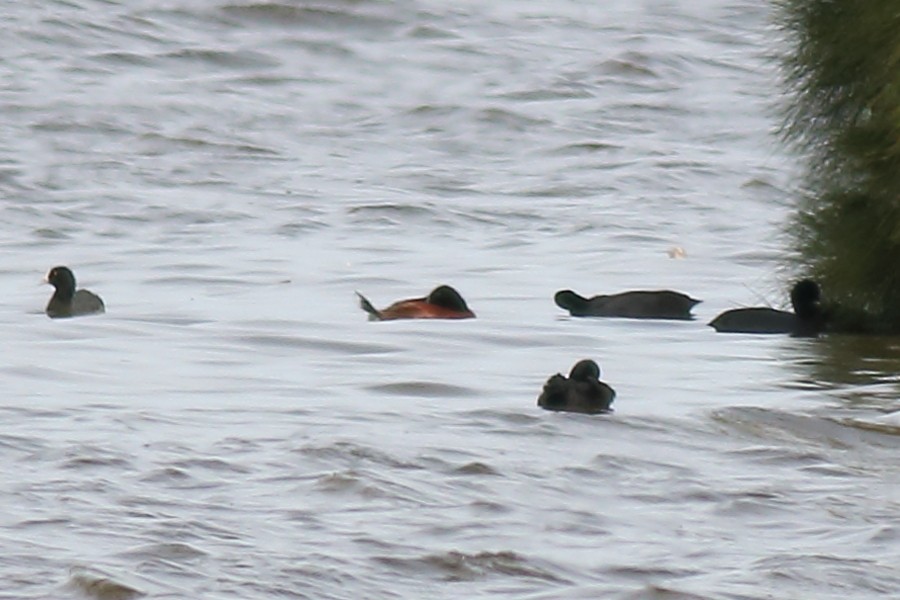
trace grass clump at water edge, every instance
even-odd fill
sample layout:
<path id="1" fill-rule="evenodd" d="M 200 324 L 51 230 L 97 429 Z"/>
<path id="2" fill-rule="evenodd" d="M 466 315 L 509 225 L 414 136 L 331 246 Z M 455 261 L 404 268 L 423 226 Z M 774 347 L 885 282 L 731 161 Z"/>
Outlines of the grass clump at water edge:
<path id="1" fill-rule="evenodd" d="M 774 0 L 778 24 L 790 47 L 781 64 L 788 93 L 784 113 L 784 132 L 787 140 L 800 150 L 805 162 L 799 210 L 788 231 L 801 264 L 793 267 L 811 274 L 822 284 L 827 296 L 838 306 L 833 315 L 833 327 L 838 330 L 900 332 L 900 3 L 896 0 Z"/>

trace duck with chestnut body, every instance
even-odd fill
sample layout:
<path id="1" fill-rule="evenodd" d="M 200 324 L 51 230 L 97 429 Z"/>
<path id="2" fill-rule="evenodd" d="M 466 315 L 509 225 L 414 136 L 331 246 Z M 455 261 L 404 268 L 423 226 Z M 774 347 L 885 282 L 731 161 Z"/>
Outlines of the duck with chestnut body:
<path id="1" fill-rule="evenodd" d="M 426 297 L 409 299 L 398 301 L 383 309 L 377 309 L 361 294 L 357 292 L 360 302 L 360 307 L 369 314 L 369 320 L 382 321 L 404 319 L 460 319 L 475 318 L 475 314 L 470 310 L 461 295 L 452 287 L 445 285 L 441 285 L 432 290 Z"/>

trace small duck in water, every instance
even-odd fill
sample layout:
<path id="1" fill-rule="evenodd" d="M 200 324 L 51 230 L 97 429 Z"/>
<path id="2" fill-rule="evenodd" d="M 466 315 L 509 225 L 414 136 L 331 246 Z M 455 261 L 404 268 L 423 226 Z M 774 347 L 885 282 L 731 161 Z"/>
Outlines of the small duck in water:
<path id="1" fill-rule="evenodd" d="M 560 307 L 569 311 L 572 316 L 581 317 L 589 316 L 652 319 L 667 319 L 688 320 L 693 319 L 691 309 L 701 301 L 682 293 L 669 290 L 649 291 L 628 291 L 611 295 L 598 295 L 591 298 L 585 298 L 570 290 L 562 290 L 555 294 L 554 301 Z"/>
<path id="2" fill-rule="evenodd" d="M 45 277 L 45 282 L 54 286 L 55 291 L 45 310 L 46 314 L 52 318 L 65 318 L 104 313 L 106 308 L 100 297 L 90 291 L 82 289 L 76 291 L 76 282 L 73 272 L 65 266 L 58 266 L 51 269 Z"/>
<path id="3" fill-rule="evenodd" d="M 403 319 L 460 319 L 475 318 L 475 314 L 470 310 L 461 295 L 452 287 L 445 285 L 441 285 L 432 290 L 426 297 L 409 299 L 398 301 L 383 309 L 377 309 L 361 294 L 357 292 L 361 308 L 369 314 L 369 320 L 376 320 L 381 321 Z"/>
<path id="4" fill-rule="evenodd" d="M 804 279 L 797 282 L 791 290 L 791 301 L 794 313 L 765 307 L 757 307 L 734 309 L 723 312 L 709 323 L 717 332 L 730 333 L 774 334 L 789 334 L 795 337 L 816 337 L 825 327 L 824 313 L 820 305 L 820 289 L 817 283 L 809 279 Z"/>
<path id="5" fill-rule="evenodd" d="M 591 414 L 611 412 L 611 406 L 616 394 L 610 386 L 600 380 L 600 368 L 594 360 L 584 359 L 575 364 L 571 370 L 568 378 L 558 373 L 550 377 L 545 384 L 537 402 L 538 406 L 547 410 L 573 412 Z"/>

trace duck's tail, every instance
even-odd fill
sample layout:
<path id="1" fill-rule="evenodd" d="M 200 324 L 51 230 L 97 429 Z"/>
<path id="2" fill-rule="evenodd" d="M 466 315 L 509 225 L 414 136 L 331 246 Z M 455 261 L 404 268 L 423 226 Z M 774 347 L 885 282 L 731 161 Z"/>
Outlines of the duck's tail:
<path id="1" fill-rule="evenodd" d="M 537 401 L 538 406 L 550 410 L 560 410 L 565 408 L 567 400 L 568 380 L 558 373 L 548 379 L 543 388 L 542 392 Z"/>
<path id="2" fill-rule="evenodd" d="M 356 292 L 360 302 L 360 306 L 363 310 L 369 314 L 369 320 L 382 320 L 383 318 L 380 312 L 360 293 Z"/>

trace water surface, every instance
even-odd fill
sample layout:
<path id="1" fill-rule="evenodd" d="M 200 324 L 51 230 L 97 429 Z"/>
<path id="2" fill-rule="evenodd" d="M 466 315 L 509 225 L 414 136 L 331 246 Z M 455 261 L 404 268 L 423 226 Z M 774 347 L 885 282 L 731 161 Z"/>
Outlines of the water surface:
<path id="1" fill-rule="evenodd" d="M 633 2 L 257 2 L 198 0 L 175 3 L 72 0 L 7 6 L 0 63 L 0 230 L 3 234 L 2 377 L 0 572 L 8 598 L 404 598 L 837 599 L 891 596 L 900 586 L 896 448 L 898 343 L 888 339 L 828 338 L 817 340 L 717 335 L 704 324 L 725 307 L 785 302 L 781 226 L 790 211 L 795 168 L 774 137 L 775 40 L 765 4 L 740 0 Z M 694 322 L 566 318 L 551 300 L 560 287 L 590 294 L 640 288 L 674 288 L 702 299 Z M 601 418 L 542 412 L 534 405 L 544 379 L 586 357 L 595 358 L 618 393 L 615 414 Z M 440 282 L 456 286 L 479 317 L 473 321 L 369 323 L 356 305 L 357 289 L 378 305 L 424 294 Z M 56 263 L 73 267 L 81 285 L 103 295 L 108 313 L 90 318 L 51 322 L 41 312 L 50 294 L 39 278 Z"/>

